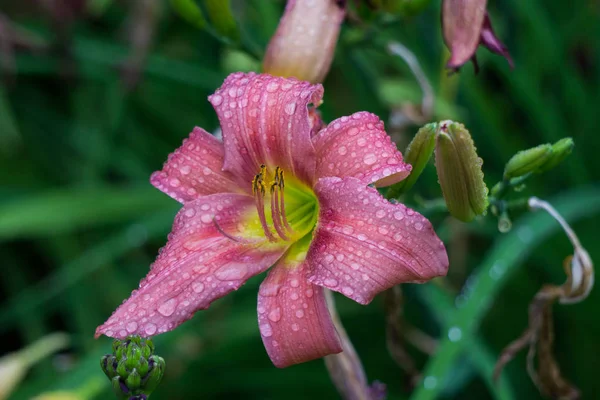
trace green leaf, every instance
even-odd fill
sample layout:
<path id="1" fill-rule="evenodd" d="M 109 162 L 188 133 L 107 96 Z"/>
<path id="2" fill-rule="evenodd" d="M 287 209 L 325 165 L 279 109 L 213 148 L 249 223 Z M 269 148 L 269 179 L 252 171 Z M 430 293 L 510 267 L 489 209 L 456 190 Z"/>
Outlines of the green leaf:
<path id="1" fill-rule="evenodd" d="M 130 220 L 167 208 L 173 208 L 177 203 L 148 184 L 143 187 L 136 187 L 124 189 L 104 186 L 85 188 L 71 188 L 28 196 L 24 198 L 14 199 L 5 203 L 0 203 L 0 240 L 28 236 L 40 236 L 61 234 L 96 225 L 103 225 Z"/>

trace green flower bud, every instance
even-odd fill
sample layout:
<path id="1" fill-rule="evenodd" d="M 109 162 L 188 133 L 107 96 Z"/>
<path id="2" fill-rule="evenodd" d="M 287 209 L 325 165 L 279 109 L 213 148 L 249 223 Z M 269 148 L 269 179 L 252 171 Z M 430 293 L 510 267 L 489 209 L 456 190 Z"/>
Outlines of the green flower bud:
<path id="1" fill-rule="evenodd" d="M 408 146 L 404 154 L 404 161 L 412 166 L 411 174 L 405 179 L 397 184 L 394 190 L 398 195 L 409 190 L 415 183 L 430 159 L 434 149 L 436 141 L 436 132 L 438 127 L 438 123 L 431 123 L 421 127 L 415 136 Z"/>
<path id="2" fill-rule="evenodd" d="M 538 171 L 538 169 L 552 158 L 553 150 L 551 144 L 543 144 L 536 147 L 521 151 L 514 155 L 508 162 L 505 167 L 504 174 L 504 179 L 506 180 L 525 175 L 529 173 L 534 173 Z"/>
<path id="3" fill-rule="evenodd" d="M 101 360 L 101 367 L 110 380 L 114 390 L 118 397 L 130 400 L 135 399 L 146 399 L 157 386 L 160 382 L 164 373 L 165 363 L 162 358 L 153 354 L 154 346 L 151 340 L 134 336 L 122 341 L 116 340 L 113 343 L 113 351 L 114 355 L 105 355 Z"/>
<path id="4" fill-rule="evenodd" d="M 478 215 L 485 214 L 488 204 L 487 194 L 488 190 L 483 179 L 482 160 L 478 157 L 474 143 L 469 132 L 462 124 L 450 121 L 444 121 L 438 124 L 438 132 L 435 151 L 435 163 L 438 175 L 438 179 L 450 214 L 461 221 L 468 222 L 474 219 Z"/>
<path id="5" fill-rule="evenodd" d="M 568 137 L 562 139 L 558 141 L 552 145 L 552 154 L 550 158 L 539 168 L 537 172 L 540 173 L 545 172 L 554 168 L 566 158 L 572 151 L 574 147 L 574 142 L 572 138 Z"/>

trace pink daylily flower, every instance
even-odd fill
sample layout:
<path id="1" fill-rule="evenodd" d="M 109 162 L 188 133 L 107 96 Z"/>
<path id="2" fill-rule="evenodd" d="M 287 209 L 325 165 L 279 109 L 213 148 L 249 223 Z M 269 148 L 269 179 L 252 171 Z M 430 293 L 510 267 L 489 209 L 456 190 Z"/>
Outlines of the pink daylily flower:
<path id="1" fill-rule="evenodd" d="M 197 127 L 182 146 L 169 156 L 162 170 L 151 175 L 151 184 L 183 204 L 167 243 L 139 287 L 95 333 L 117 338 L 134 334 L 150 336 L 172 330 L 217 299 L 238 288 L 248 279 L 272 267 L 260 287 L 258 298 L 258 326 L 267 351 L 275 366 L 284 367 L 342 351 L 325 302 L 324 288 L 336 291 L 362 304 L 367 304 L 381 291 L 403 282 L 423 282 L 447 272 L 448 260 L 444 246 L 424 217 L 403 205 L 387 202 L 372 185 L 390 185 L 406 177 L 411 169 L 384 130 L 383 123 L 373 114 L 362 112 L 337 119 L 321 130 L 312 110 L 322 102 L 322 85 L 263 74 L 234 73 L 209 99 L 218 115 L 223 133 L 223 142 Z"/>

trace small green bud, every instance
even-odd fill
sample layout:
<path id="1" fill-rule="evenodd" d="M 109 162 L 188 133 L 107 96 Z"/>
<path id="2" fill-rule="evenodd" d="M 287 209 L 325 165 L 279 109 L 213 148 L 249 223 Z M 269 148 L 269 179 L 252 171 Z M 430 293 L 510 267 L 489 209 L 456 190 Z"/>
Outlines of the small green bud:
<path id="1" fill-rule="evenodd" d="M 122 360 L 118 361 L 117 370 L 116 370 L 118 375 L 124 378 L 126 378 L 128 375 L 127 363 L 127 359 L 120 359 Z"/>
<path id="2" fill-rule="evenodd" d="M 116 363 L 116 358 L 112 355 L 106 355 L 101 358 L 101 367 L 109 379 L 111 379 L 118 374 L 115 367 Z"/>
<path id="3" fill-rule="evenodd" d="M 406 192 L 412 187 L 419 177 L 430 159 L 434 149 L 436 141 L 436 133 L 438 125 L 437 123 L 431 123 L 421 127 L 408 146 L 404 154 L 404 161 L 412 166 L 411 174 L 405 179 L 397 184 L 395 190 L 398 194 Z"/>
<path id="4" fill-rule="evenodd" d="M 145 376 L 148 373 L 149 369 L 149 364 L 146 358 L 144 357 L 142 358 L 141 358 L 137 366 L 137 368 L 141 376 Z"/>
<path id="5" fill-rule="evenodd" d="M 139 372 L 134 368 L 129 375 L 126 380 L 127 387 L 132 391 L 135 391 L 139 389 L 141 384 L 141 376 Z"/>
<path id="6" fill-rule="evenodd" d="M 131 343 L 127 350 L 127 368 L 130 370 L 134 369 L 138 364 L 142 356 L 142 352 L 140 348 L 137 344 Z"/>
<path id="7" fill-rule="evenodd" d="M 160 357 L 155 355 L 150 357 L 149 364 L 151 369 L 144 381 L 144 388 L 145 392 L 150 392 L 154 390 L 158 385 L 162 379 L 164 374 L 165 366 L 165 361 Z"/>
<path id="8" fill-rule="evenodd" d="M 528 174 L 537 172 L 538 169 L 552 158 L 553 150 L 551 144 L 543 144 L 536 147 L 521 151 L 514 155 L 508 162 L 505 167 L 504 174 L 504 179 L 506 180 Z"/>
<path id="9" fill-rule="evenodd" d="M 122 378 L 119 376 L 115 376 L 115 377 L 111 379 L 111 385 L 113 389 L 113 391 L 119 400 L 120 399 L 127 399 L 129 398 L 128 394 L 128 390 L 124 383 L 122 383 Z"/>
<path id="10" fill-rule="evenodd" d="M 474 143 L 469 132 L 462 124 L 451 121 L 444 121 L 439 123 L 435 152 L 435 163 L 438 175 L 438 179 L 450 214 L 461 221 L 468 222 L 472 220 L 478 215 L 485 214 L 488 204 L 488 190 L 483 179 L 482 165 L 483 161 L 478 157 Z"/>
<path id="11" fill-rule="evenodd" d="M 552 154 L 550 158 L 539 168 L 537 172 L 540 173 L 545 172 L 554 168 L 560 163 L 569 155 L 570 155 L 574 147 L 574 142 L 572 138 L 569 137 L 561 139 L 552 145 Z"/>

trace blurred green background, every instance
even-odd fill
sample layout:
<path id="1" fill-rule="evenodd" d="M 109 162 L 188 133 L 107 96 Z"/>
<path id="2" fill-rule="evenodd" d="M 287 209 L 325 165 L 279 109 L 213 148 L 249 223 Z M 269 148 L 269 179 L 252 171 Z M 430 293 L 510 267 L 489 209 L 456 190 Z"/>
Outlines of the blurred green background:
<path id="1" fill-rule="evenodd" d="M 51 332 L 64 331 L 72 337 L 70 347 L 35 364 L 10 398 L 21 399 L 56 390 L 88 392 L 82 398 L 112 398 L 108 382 L 99 367 L 99 356 L 110 351 L 110 339 L 93 340 L 94 331 L 135 287 L 165 241 L 179 204 L 152 187 L 147 180 L 196 125 L 213 132 L 219 125 L 207 98 L 231 71 L 260 69 L 260 61 L 284 7 L 284 1 L 233 1 L 234 26 L 227 19 L 202 22 L 185 11 L 186 2 L 147 0 L 116 1 L 110 0 L 0 1 L 0 200 L 0 355 L 20 349 Z M 416 15 L 386 15 L 362 9 L 345 23 L 325 87 L 324 119 L 329 120 L 364 109 L 376 113 L 386 121 L 397 120 L 407 105 L 420 103 L 420 88 L 403 60 L 388 54 L 383 44 L 391 40 L 401 42 L 415 54 L 436 95 L 434 119 L 452 119 L 466 123 L 482 156 L 488 188 L 500 179 L 505 162 L 518 150 L 570 136 L 575 139 L 575 151 L 559 168 L 535 178 L 517 197 L 534 195 L 553 201 L 572 223 L 592 258 L 599 261 L 600 163 L 600 6 L 597 1 L 527 0 L 489 1 L 495 29 L 508 46 L 517 66 L 511 72 L 505 60 L 482 49 L 477 53 L 482 71 L 476 76 L 470 64 L 450 77 L 443 68 L 447 56 L 439 30 L 439 0 L 434 0 Z M 557 224 L 543 214 L 515 215 L 513 231 L 500 235 L 493 215 L 465 225 L 440 212 L 428 212 L 452 259 L 444 285 L 404 285 L 404 318 L 438 343 L 432 357 L 407 344 L 407 349 L 426 379 L 413 394 L 418 399 L 541 399 L 527 374 L 523 353 L 508 365 L 499 386 L 490 385 L 491 368 L 501 350 L 527 327 L 527 305 L 542 284 L 563 282 L 562 260 L 573 251 Z M 338 398 L 321 359 L 282 370 L 272 367 L 258 333 L 255 308 L 260 275 L 176 330 L 156 338 L 157 352 L 168 362 L 165 379 L 153 396 L 158 399 L 277 399 Z M 556 354 L 565 376 L 589 399 L 599 393 L 600 343 L 599 293 L 596 289 L 583 304 L 555 306 Z M 386 348 L 383 299 L 364 307 L 339 296 L 338 308 L 370 379 L 387 383 L 390 399 L 410 398 L 409 376 L 393 361 Z M 436 199 L 441 195 L 433 167 L 429 166 L 405 202 L 422 210 L 419 198 Z M 402 150 L 419 127 L 411 122 L 401 125 L 386 123 Z"/>

